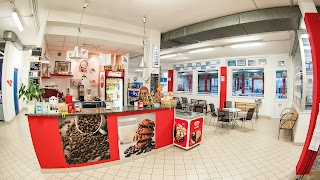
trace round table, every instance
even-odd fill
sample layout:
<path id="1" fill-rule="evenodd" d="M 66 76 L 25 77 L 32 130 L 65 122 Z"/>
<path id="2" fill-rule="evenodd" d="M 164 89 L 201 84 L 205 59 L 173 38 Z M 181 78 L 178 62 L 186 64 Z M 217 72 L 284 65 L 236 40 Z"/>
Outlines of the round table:
<path id="1" fill-rule="evenodd" d="M 237 115 L 237 113 L 241 111 L 241 109 L 237 108 L 224 108 L 221 110 L 226 111 L 230 112 L 229 113 L 229 119 L 231 119 L 234 123 L 238 125 L 235 120 Z"/>

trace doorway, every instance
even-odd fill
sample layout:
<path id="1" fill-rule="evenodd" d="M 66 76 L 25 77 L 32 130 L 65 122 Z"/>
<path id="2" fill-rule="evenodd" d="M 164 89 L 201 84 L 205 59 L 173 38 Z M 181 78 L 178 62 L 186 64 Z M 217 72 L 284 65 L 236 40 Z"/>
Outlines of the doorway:
<path id="1" fill-rule="evenodd" d="M 19 107 L 18 96 L 18 69 L 15 68 L 14 71 L 13 87 L 14 99 L 15 114 L 18 115 L 19 111 Z"/>

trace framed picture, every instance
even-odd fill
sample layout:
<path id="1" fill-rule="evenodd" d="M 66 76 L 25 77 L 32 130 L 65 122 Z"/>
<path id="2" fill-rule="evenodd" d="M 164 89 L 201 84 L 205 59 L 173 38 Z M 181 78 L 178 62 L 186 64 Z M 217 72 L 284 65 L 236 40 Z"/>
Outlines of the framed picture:
<path id="1" fill-rule="evenodd" d="M 236 66 L 236 60 L 228 60 L 227 63 L 228 66 Z"/>
<path id="2" fill-rule="evenodd" d="M 242 60 L 237 60 L 237 66 L 246 66 L 246 60 L 244 59 L 240 59 Z"/>
<path id="3" fill-rule="evenodd" d="M 54 73 L 57 74 L 71 74 L 71 62 L 63 61 L 55 61 L 55 66 Z"/>
<path id="4" fill-rule="evenodd" d="M 261 65 L 267 65 L 267 59 L 258 59 L 258 64 Z"/>
<path id="5" fill-rule="evenodd" d="M 256 66 L 257 64 L 256 60 L 248 60 L 248 66 Z"/>
<path id="6" fill-rule="evenodd" d="M 82 80 L 80 79 L 70 79 L 70 87 L 73 88 L 78 88 L 78 86 L 82 84 Z"/>
<path id="7" fill-rule="evenodd" d="M 278 66 L 280 67 L 285 66 L 285 62 L 283 61 L 278 61 Z"/>

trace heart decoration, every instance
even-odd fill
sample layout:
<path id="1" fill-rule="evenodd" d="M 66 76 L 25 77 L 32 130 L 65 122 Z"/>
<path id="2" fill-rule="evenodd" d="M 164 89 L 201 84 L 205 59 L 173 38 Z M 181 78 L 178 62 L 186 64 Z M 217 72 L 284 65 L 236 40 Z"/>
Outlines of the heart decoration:
<path id="1" fill-rule="evenodd" d="M 12 80 L 7 80 L 8 85 L 11 87 L 12 85 Z"/>

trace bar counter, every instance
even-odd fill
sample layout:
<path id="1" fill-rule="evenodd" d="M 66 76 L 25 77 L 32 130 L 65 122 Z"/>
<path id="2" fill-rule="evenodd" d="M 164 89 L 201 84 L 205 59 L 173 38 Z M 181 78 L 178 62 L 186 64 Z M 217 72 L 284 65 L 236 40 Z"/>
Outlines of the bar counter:
<path id="1" fill-rule="evenodd" d="M 34 148 L 40 167 L 43 172 L 63 172 L 72 171 L 83 170 L 89 167 L 96 166 L 107 165 L 138 158 L 157 152 L 173 145 L 174 117 L 174 108 L 163 107 L 157 108 L 146 108 L 124 107 L 118 110 L 106 110 L 103 108 L 83 109 L 83 112 L 62 115 L 60 114 L 27 114 L 30 132 Z"/>

